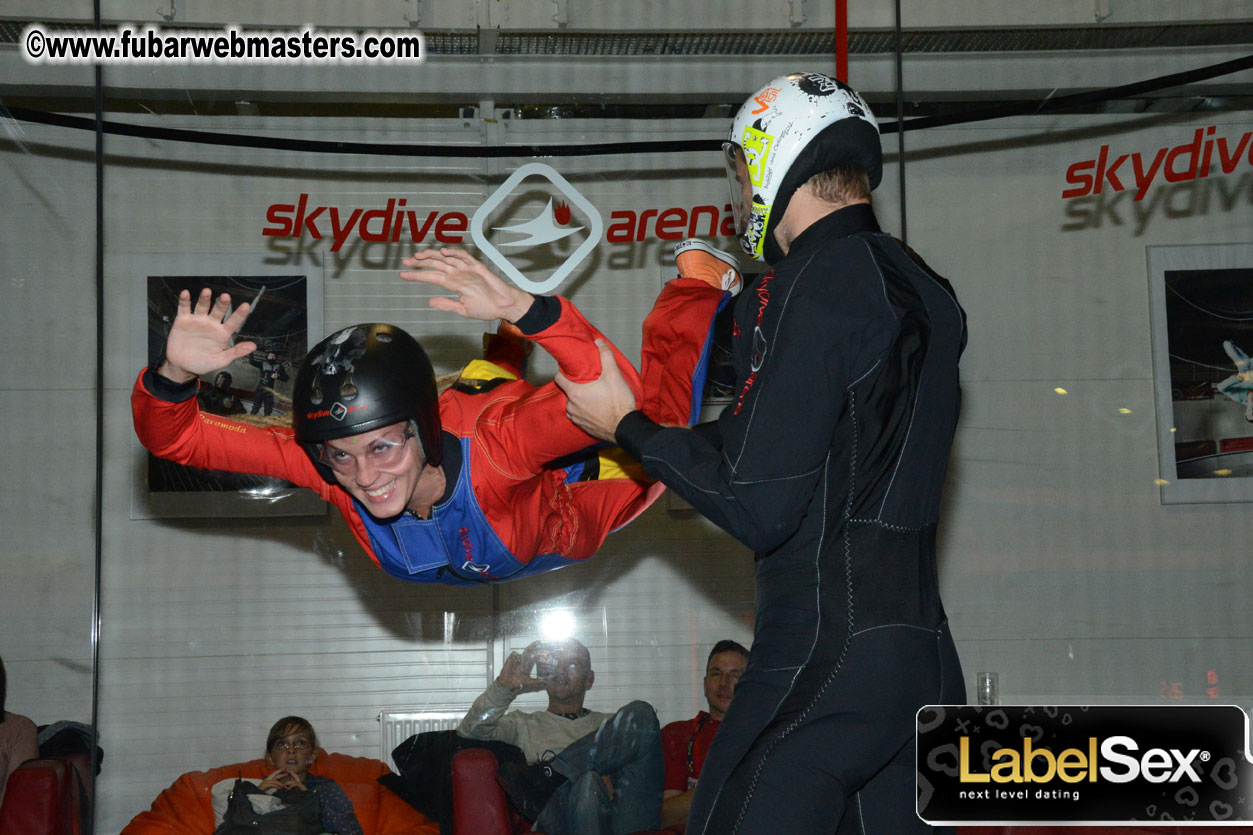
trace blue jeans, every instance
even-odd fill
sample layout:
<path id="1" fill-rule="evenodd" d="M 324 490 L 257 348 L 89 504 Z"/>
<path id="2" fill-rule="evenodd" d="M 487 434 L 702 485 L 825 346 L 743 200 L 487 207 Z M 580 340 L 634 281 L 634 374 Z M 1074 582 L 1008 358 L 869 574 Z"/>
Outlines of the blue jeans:
<path id="1" fill-rule="evenodd" d="M 642 701 L 633 701 L 620 709 L 596 731 L 581 738 L 562 750 L 550 764 L 569 780 L 558 788 L 542 811 L 536 823 L 536 829 L 550 835 L 620 835 L 659 827 L 664 768 L 658 719 L 652 706 Z M 612 780 L 613 794 L 611 798 L 603 781 L 603 775 Z"/>

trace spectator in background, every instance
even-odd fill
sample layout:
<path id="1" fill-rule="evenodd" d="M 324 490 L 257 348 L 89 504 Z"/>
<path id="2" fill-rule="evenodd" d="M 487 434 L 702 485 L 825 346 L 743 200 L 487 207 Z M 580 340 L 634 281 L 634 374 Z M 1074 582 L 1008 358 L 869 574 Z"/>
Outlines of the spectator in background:
<path id="1" fill-rule="evenodd" d="M 749 650 L 733 640 L 720 640 L 712 649 L 708 657 L 703 682 L 708 711 L 701 711 L 692 719 L 668 723 L 661 731 L 665 770 L 661 821 L 663 827 L 685 826 L 694 789 L 710 745 L 731 702 L 735 686 L 747 666 Z"/>
<path id="2" fill-rule="evenodd" d="M 613 714 L 592 712 L 583 701 L 595 678 L 586 646 L 572 639 L 556 644 L 531 643 L 522 653 L 511 652 L 497 678 L 473 704 L 456 732 L 466 738 L 507 742 L 519 746 L 529 765 L 523 768 L 507 762 L 498 773 L 498 779 L 517 811 L 548 835 L 606 835 L 656 829 L 661 799 L 662 761 L 658 721 L 653 707 L 642 701 L 632 701 Z M 506 711 L 518 694 L 545 689 L 549 702 L 546 711 Z M 612 786 L 612 797 L 607 789 L 605 777 Z"/>
<path id="3" fill-rule="evenodd" d="M 350 800 L 334 779 L 309 775 L 309 770 L 318 758 L 318 741 L 311 723 L 299 716 L 286 716 L 276 722 L 269 731 L 266 743 L 265 763 L 274 770 L 259 783 L 238 779 L 222 781 L 213 787 L 214 809 L 220 824 L 214 835 L 241 835 L 260 831 L 333 833 L 337 835 L 364 835 Z"/>
<path id="4" fill-rule="evenodd" d="M 0 803 L 2 805 L 9 774 L 25 761 L 39 757 L 36 726 L 28 717 L 6 711 L 7 681 L 3 660 L 0 657 Z"/>

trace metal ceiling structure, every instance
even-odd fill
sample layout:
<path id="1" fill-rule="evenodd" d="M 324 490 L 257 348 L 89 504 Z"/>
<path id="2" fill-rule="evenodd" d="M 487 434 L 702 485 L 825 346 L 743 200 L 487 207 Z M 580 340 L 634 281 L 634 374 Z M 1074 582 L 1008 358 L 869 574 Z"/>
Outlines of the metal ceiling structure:
<path id="1" fill-rule="evenodd" d="M 252 29 L 291 27 L 296 20 L 326 29 L 396 29 L 421 32 L 427 59 L 418 67 L 389 68 L 355 65 L 109 65 L 102 74 L 106 111 L 231 115 L 455 116 L 488 108 L 514 118 L 723 117 L 760 78 L 798 69 L 835 70 L 835 3 L 806 0 L 605 3 L 601 0 L 504 3 L 485 0 L 401 0 L 388 4 L 324 3 L 278 0 L 261 4 L 230 0 L 212 5 L 120 0 L 102 3 L 102 29 L 123 21 L 175 31 L 215 29 L 231 24 Z M 848 41 L 849 79 L 873 105 L 898 101 L 905 116 L 930 115 L 995 103 L 1031 101 L 1121 85 L 1253 55 L 1253 11 L 1248 0 L 1182 4 L 1160 0 L 1059 0 L 1045 4 L 1014 0 L 995 2 L 849 0 Z M 50 28 L 90 29 L 83 0 L 9 0 L 0 12 L 0 104 L 87 113 L 94 95 L 94 74 L 82 66 L 30 65 L 21 58 L 17 45 L 24 27 L 36 21 Z M 1253 72 L 1245 71 L 1177 90 L 1157 90 L 1117 104 L 1085 105 L 1087 110 L 1247 109 L 1253 101 Z M 666 27 L 639 27 L 641 21 L 665 20 Z"/>

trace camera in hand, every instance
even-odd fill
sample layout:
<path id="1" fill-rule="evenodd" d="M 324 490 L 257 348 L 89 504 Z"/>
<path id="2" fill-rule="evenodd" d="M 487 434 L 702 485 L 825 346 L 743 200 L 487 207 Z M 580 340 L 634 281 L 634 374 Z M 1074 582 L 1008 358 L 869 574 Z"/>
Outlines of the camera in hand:
<path id="1" fill-rule="evenodd" d="M 550 680 L 556 676 L 558 659 L 558 649 L 555 645 L 545 644 L 538 648 L 536 655 L 535 677 L 544 680 Z"/>

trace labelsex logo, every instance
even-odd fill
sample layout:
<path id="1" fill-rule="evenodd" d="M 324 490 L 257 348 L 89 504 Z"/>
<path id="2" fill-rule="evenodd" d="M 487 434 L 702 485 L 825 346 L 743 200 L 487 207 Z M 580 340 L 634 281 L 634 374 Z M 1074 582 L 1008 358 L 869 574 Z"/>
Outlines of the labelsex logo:
<path id="1" fill-rule="evenodd" d="M 559 286 L 592 251 L 599 242 L 603 231 L 603 222 L 595 206 L 582 195 L 556 170 L 544 163 L 528 163 L 519 168 L 479 207 L 470 220 L 470 234 L 479 251 L 520 288 L 535 294 L 547 293 Z M 490 218 L 512 198 L 522 198 L 530 189 L 519 191 L 518 186 L 529 177 L 541 178 L 560 195 L 557 201 L 551 196 L 539 212 L 523 210 L 523 218 L 510 224 L 489 227 L 501 237 L 497 242 L 490 241 L 486 230 Z M 540 248 L 571 237 L 580 232 L 585 232 L 587 237 L 546 277 L 528 277 L 500 250 L 507 249 L 516 251 L 519 256 L 531 254 Z M 571 206 L 578 210 L 585 219 L 585 225 L 574 225 Z"/>

